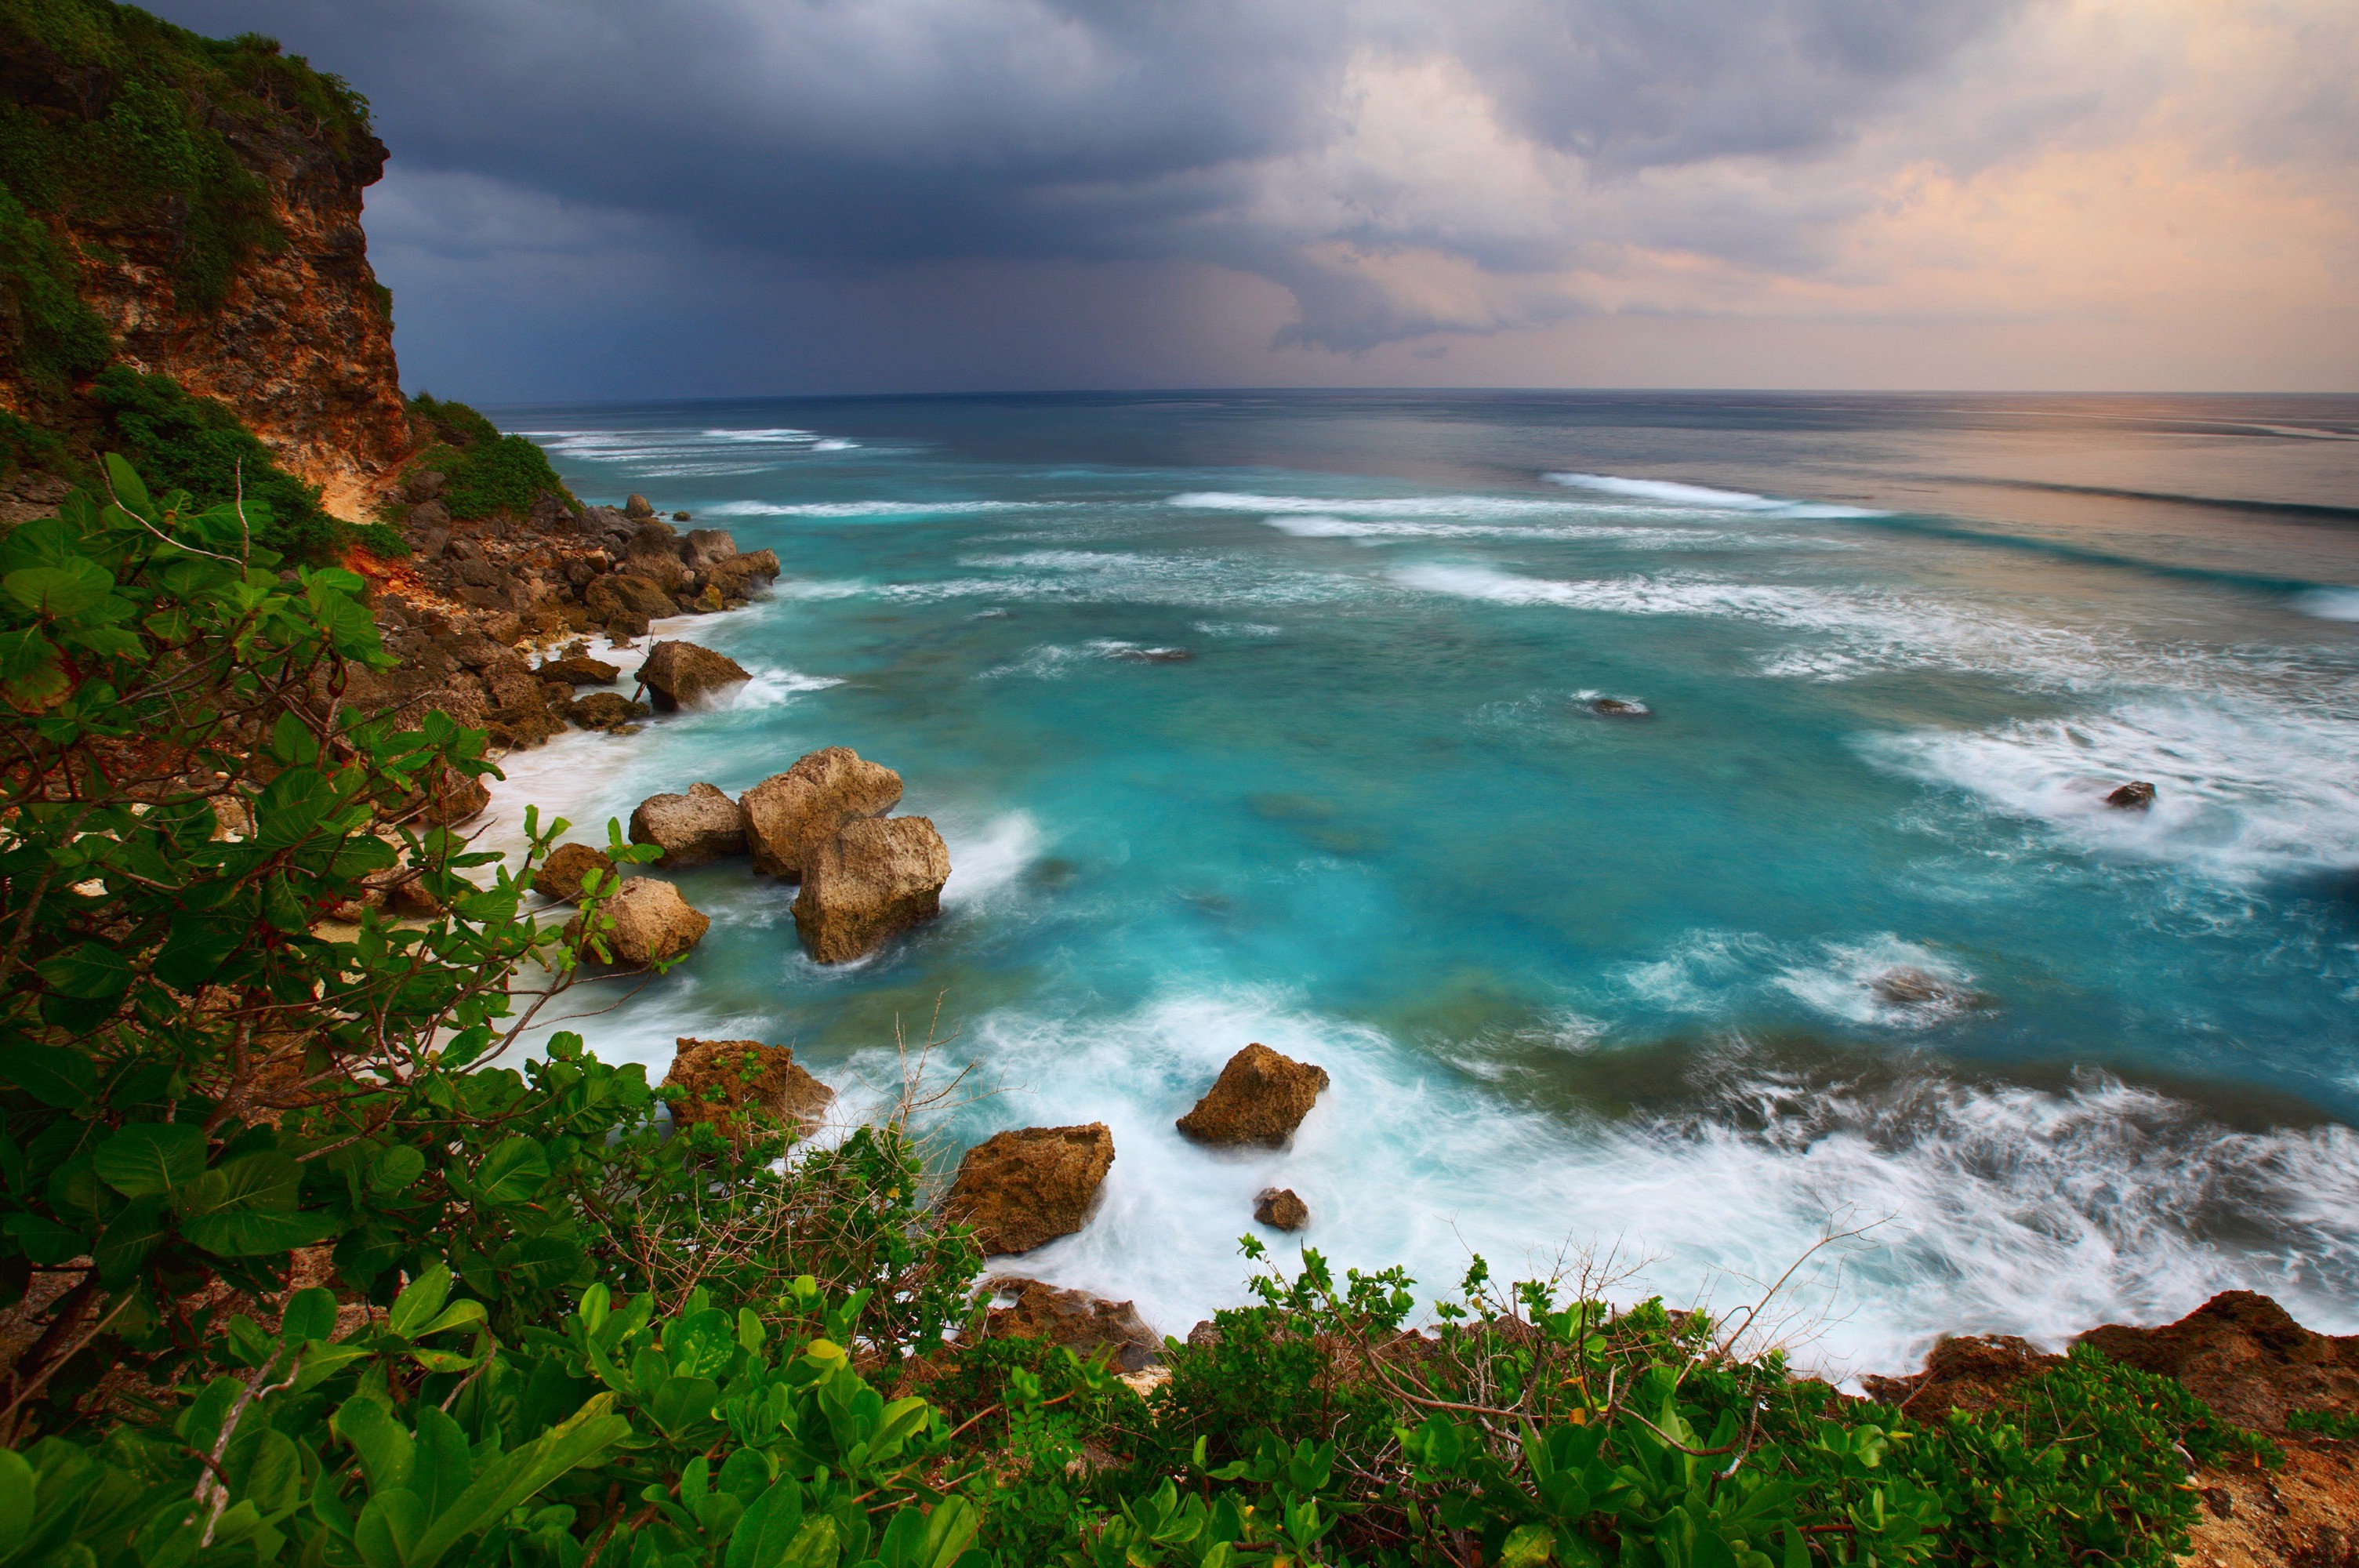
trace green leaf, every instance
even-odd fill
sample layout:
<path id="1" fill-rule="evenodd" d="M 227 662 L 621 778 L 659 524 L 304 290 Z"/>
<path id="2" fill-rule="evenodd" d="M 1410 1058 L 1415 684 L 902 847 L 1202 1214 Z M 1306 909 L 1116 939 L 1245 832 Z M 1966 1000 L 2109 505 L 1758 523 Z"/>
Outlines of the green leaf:
<path id="1" fill-rule="evenodd" d="M 316 737 L 294 713 L 288 712 L 281 714 L 273 726 L 270 746 L 271 754 L 283 765 L 308 767 L 318 760 L 319 745 Z"/>
<path id="2" fill-rule="evenodd" d="M 374 1493 L 357 1520 L 353 1540 L 366 1568 L 404 1568 L 414 1561 L 418 1545 L 428 1526 L 425 1505 L 412 1491 L 398 1487 Z"/>
<path id="3" fill-rule="evenodd" d="M 335 1329 L 338 1309 L 333 1293 L 327 1289 L 315 1287 L 299 1291 L 291 1296 L 283 1311 L 279 1333 L 282 1340 L 291 1345 L 300 1345 L 307 1341 L 330 1339 Z"/>
<path id="4" fill-rule="evenodd" d="M 223 1258 L 264 1256 L 323 1240 L 338 1229 L 334 1216 L 322 1213 L 296 1213 L 302 1168 L 287 1156 L 266 1150 L 241 1157 L 206 1172 L 184 1190 L 179 1200 L 182 1236 L 206 1250 Z"/>
<path id="5" fill-rule="evenodd" d="M 488 1465 L 462 1496 L 441 1513 L 407 1555 L 405 1568 L 432 1568 L 455 1545 L 501 1519 L 569 1471 L 597 1459 L 631 1431 L 628 1421 L 610 1413 L 614 1395 L 602 1392 L 560 1426 Z"/>
<path id="6" fill-rule="evenodd" d="M 0 591 L 28 614 L 54 619 L 79 615 L 97 606 L 114 592 L 114 577 L 101 566 L 86 559 L 72 558 L 58 565 L 34 567 L 7 572 L 0 581 Z"/>
<path id="7" fill-rule="evenodd" d="M 779 1568 L 790 1561 L 788 1554 L 804 1525 L 804 1506 L 799 1483 L 791 1475 L 780 1477 L 749 1505 L 731 1534 L 723 1568 Z"/>
<path id="8" fill-rule="evenodd" d="M 27 627 L 0 635 L 0 685 L 13 704 L 22 710 L 36 711 L 54 705 L 71 693 L 72 682 L 61 665 L 60 650 L 36 628 Z"/>
<path id="9" fill-rule="evenodd" d="M 99 1177 L 126 1197 L 171 1194 L 197 1180 L 205 1171 L 206 1138 L 201 1127 L 184 1123 L 159 1124 L 136 1123 L 121 1128 L 93 1151 L 93 1167 Z"/>
<path id="10" fill-rule="evenodd" d="M 113 1286 L 128 1282 L 150 1252 L 168 1236 L 168 1205 L 163 1194 L 152 1193 L 136 1197 L 101 1236 L 92 1253 L 102 1280 Z"/>
<path id="11" fill-rule="evenodd" d="M 345 1401 L 333 1417 L 332 1426 L 358 1454 L 372 1494 L 408 1486 L 414 1456 L 415 1441 L 381 1402 L 357 1394 Z"/>
<path id="12" fill-rule="evenodd" d="M 447 1266 L 438 1262 L 416 1278 L 402 1290 L 388 1312 L 387 1325 L 392 1333 L 406 1339 L 415 1339 L 440 1311 L 451 1285 L 451 1273 Z"/>
<path id="13" fill-rule="evenodd" d="M 154 521 L 154 505 L 143 482 L 132 464 L 118 453 L 107 452 L 103 459 L 103 467 L 114 499 L 120 506 Z"/>
<path id="14" fill-rule="evenodd" d="M 537 1195 L 552 1173 L 545 1151 L 538 1140 L 519 1133 L 494 1147 L 476 1170 L 473 1183 L 477 1200 L 496 1204 L 526 1202 Z"/>
<path id="15" fill-rule="evenodd" d="M 405 1190 L 422 1178 L 426 1170 L 426 1159 L 417 1149 L 405 1145 L 396 1145 L 384 1149 L 373 1162 L 368 1179 L 371 1191 L 382 1195 L 388 1195 Z"/>
<path id="16" fill-rule="evenodd" d="M 81 1232 L 33 1213 L 22 1213 L 9 1216 L 0 1229 L 17 1239 L 30 1261 L 38 1265 L 53 1266 L 64 1263 L 90 1250 L 90 1239 Z"/>
<path id="17" fill-rule="evenodd" d="M 77 1110 L 87 1104 L 95 1091 L 95 1071 L 88 1055 L 71 1049 L 16 1043 L 0 1054 L 0 1074 L 47 1104 L 61 1109 Z"/>
<path id="18" fill-rule="evenodd" d="M 184 993 L 194 991 L 216 975 L 224 962 L 243 944 L 251 930 L 250 921 L 236 918 L 182 915 L 174 918 L 168 938 L 153 961 L 152 973 L 158 981 Z"/>
<path id="19" fill-rule="evenodd" d="M 1501 1568 L 1533 1568 L 1549 1562 L 1555 1554 L 1555 1535 L 1549 1527 L 1538 1524 L 1523 1524 L 1511 1530 L 1502 1547 L 1497 1562 Z"/>
<path id="20" fill-rule="evenodd" d="M 31 1467 L 25 1459 L 12 1450 L 0 1450 L 0 1560 L 12 1556 L 24 1541 L 33 1522 L 36 1502 L 35 1476 Z"/>
<path id="21" fill-rule="evenodd" d="M 275 852 L 290 848 L 312 835 L 337 803 L 334 791 L 313 768 L 298 766 L 279 773 L 254 801 L 258 824 L 255 841 L 259 847 Z"/>
<path id="22" fill-rule="evenodd" d="M 52 990 L 72 998 L 96 1000 L 116 996 L 129 986 L 133 975 L 129 966 L 120 954 L 97 942 L 84 941 L 36 964 L 35 970 Z"/>

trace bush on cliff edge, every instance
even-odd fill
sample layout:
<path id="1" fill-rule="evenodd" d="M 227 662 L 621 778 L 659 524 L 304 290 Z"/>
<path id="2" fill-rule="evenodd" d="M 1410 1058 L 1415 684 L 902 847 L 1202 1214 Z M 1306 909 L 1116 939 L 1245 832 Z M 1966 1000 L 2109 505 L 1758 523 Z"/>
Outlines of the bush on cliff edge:
<path id="1" fill-rule="evenodd" d="M 447 481 L 439 496 L 455 520 L 480 520 L 503 512 L 520 517 L 527 515 L 540 495 L 554 495 L 572 510 L 580 506 L 550 465 L 544 451 L 526 436 L 502 433 L 492 421 L 470 406 L 421 393 L 408 400 L 408 407 L 422 452 L 408 464 L 408 472 L 440 471 Z"/>

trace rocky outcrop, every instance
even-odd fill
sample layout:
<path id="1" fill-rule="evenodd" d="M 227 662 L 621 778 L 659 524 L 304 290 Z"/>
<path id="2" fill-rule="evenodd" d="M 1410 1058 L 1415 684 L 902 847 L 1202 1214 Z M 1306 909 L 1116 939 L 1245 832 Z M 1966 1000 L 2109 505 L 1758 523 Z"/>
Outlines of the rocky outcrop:
<path id="1" fill-rule="evenodd" d="M 995 1294 L 1012 1294 L 1013 1304 L 989 1310 L 983 1333 L 988 1338 L 1029 1338 L 1072 1349 L 1084 1359 L 1098 1359 L 1125 1373 L 1141 1372 L 1161 1356 L 1161 1341 L 1144 1322 L 1130 1301 L 1117 1301 L 1020 1277 L 998 1276 L 986 1280 L 985 1287 Z"/>
<path id="2" fill-rule="evenodd" d="M 944 1203 L 947 1216 L 973 1226 L 978 1243 L 989 1256 L 1023 1253 L 1082 1228 L 1114 1157 L 1114 1138 L 1104 1123 L 1005 1131 L 967 1150 Z"/>
<path id="3" fill-rule="evenodd" d="M 1256 1222 L 1282 1230 L 1291 1232 L 1303 1229 L 1309 1224 L 1310 1214 L 1306 1203 L 1290 1189 L 1264 1189 L 1257 1198 L 1254 1213 Z"/>
<path id="4" fill-rule="evenodd" d="M 650 716 L 651 710 L 645 704 L 634 702 L 615 692 L 592 692 L 587 696 L 571 701 L 564 709 L 566 717 L 572 723 L 585 729 L 625 734 L 640 720 Z"/>
<path id="5" fill-rule="evenodd" d="M 1288 1139 L 1331 1080 L 1323 1068 L 1290 1060 L 1257 1042 L 1237 1052 L 1223 1068 L 1214 1085 L 1176 1125 L 1182 1133 L 1201 1142 L 1221 1145 L 1258 1144 L 1277 1146 Z"/>
<path id="6" fill-rule="evenodd" d="M 749 1128 L 755 1113 L 805 1137 L 820 1127 L 835 1092 L 794 1062 L 792 1049 L 748 1040 L 710 1040 L 683 1037 L 676 1040 L 676 1055 L 663 1083 L 683 1092 L 670 1103 L 673 1121 L 683 1126 L 710 1124 L 733 1138 Z"/>
<path id="7" fill-rule="evenodd" d="M 661 794 L 646 799 L 631 814 L 628 834 L 634 843 L 657 845 L 663 852 L 658 863 L 676 870 L 745 853 L 746 845 L 744 813 L 736 801 L 710 783 L 693 783 L 687 794 Z"/>
<path id="8" fill-rule="evenodd" d="M 2144 811 L 2151 807 L 2156 798 L 2156 787 L 2152 782 L 2138 780 L 2123 784 L 2106 795 L 2106 804 L 2119 810 Z"/>
<path id="9" fill-rule="evenodd" d="M 756 870 L 790 880 L 802 878 L 806 861 L 853 821 L 884 815 L 898 803 L 902 791 L 901 778 L 891 769 L 861 758 L 850 748 L 838 746 L 805 755 L 788 770 L 762 780 L 742 797 L 749 847 Z"/>
<path id="10" fill-rule="evenodd" d="M 582 897 L 585 876 L 593 869 L 608 878 L 614 875 L 614 864 L 606 855 L 586 844 L 568 843 L 557 845 L 535 874 L 534 889 L 558 901 L 571 902 Z M 601 883 L 611 891 L 611 883 Z"/>
<path id="11" fill-rule="evenodd" d="M 692 643 L 663 639 L 651 645 L 638 674 L 658 712 L 671 712 L 734 684 L 750 681 L 750 674 L 732 659 Z"/>
<path id="12" fill-rule="evenodd" d="M 544 661 L 537 672 L 543 681 L 560 682 L 569 687 L 612 685 L 618 679 L 620 667 L 582 655 L 571 656 Z"/>
<path id="13" fill-rule="evenodd" d="M 681 614 L 680 606 L 656 583 L 639 573 L 615 572 L 596 577 L 583 588 L 581 598 L 591 623 L 606 628 L 613 634 L 634 637 L 647 635 L 651 621 Z"/>
<path id="14" fill-rule="evenodd" d="M 865 818 L 850 823 L 804 863 L 802 886 L 792 908 L 798 931 L 810 955 L 821 964 L 843 963 L 865 955 L 888 938 L 939 915 L 940 892 L 951 870 L 946 846 L 929 818 Z"/>
<path id="15" fill-rule="evenodd" d="M 2115 1360 L 2180 1382 L 2231 1421 L 2272 1433 L 2286 1432 L 2286 1417 L 2297 1408 L 2359 1412 L 2359 1335 L 2332 1336 L 2306 1329 L 2272 1299 L 2251 1291 L 2223 1291 L 2176 1323 L 2149 1329 L 2106 1324 L 2081 1335 L 2077 1343 L 2095 1348 Z"/>
<path id="16" fill-rule="evenodd" d="M 599 903 L 599 936 L 614 964 L 633 967 L 646 967 L 681 956 L 693 948 L 710 928 L 710 919 L 690 906 L 671 884 L 654 877 L 627 878 L 614 893 Z M 564 928 L 564 938 L 571 945 L 584 946 L 583 917 L 578 915 Z"/>

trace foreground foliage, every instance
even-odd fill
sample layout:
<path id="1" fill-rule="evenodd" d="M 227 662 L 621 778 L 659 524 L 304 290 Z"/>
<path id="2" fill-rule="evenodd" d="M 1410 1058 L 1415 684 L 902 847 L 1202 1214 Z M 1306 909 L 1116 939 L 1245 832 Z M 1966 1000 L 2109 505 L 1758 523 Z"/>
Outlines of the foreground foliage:
<path id="1" fill-rule="evenodd" d="M 926 1203 L 920 1160 L 897 1117 L 816 1148 L 752 1114 L 674 1133 L 641 1067 L 604 1064 L 565 1031 L 517 1066 L 503 1060 L 552 1001 L 612 979 L 595 961 L 602 878 L 584 898 L 589 961 L 535 915 L 533 869 L 566 825 L 530 819 L 514 866 L 439 823 L 451 793 L 490 769 L 482 736 L 433 718 L 411 732 L 342 705 L 345 671 L 385 659 L 351 573 L 280 568 L 249 509 L 149 494 L 132 464 L 110 458 L 106 484 L 0 544 L 0 1282 L 17 1351 L 0 1388 L 0 1566 L 441 1568 L 839 1568 L 1614 1563 L 1619 1568 L 1809 1568 L 1817 1563 L 2164 1564 L 2193 1517 L 2187 1464 L 2269 1454 L 2175 1385 L 2080 1352 L 1985 1411 L 1927 1424 L 1803 1379 L 1700 1314 L 1607 1307 L 1594 1278 L 1495 1285 L 1478 1261 L 1430 1331 L 1412 1331 L 1413 1283 L 1397 1270 L 1336 1277 L 1314 1252 L 1168 1356 L 1169 1381 L 1144 1391 L 1068 1349 L 980 1334 L 974 1244 Z M 618 863 L 651 855 L 608 829 Z"/>

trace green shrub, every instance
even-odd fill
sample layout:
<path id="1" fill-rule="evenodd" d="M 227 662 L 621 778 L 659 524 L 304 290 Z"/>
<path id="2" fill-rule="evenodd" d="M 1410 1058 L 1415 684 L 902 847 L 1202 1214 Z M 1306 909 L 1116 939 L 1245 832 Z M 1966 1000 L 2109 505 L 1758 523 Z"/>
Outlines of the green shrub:
<path id="1" fill-rule="evenodd" d="M 27 466 L 49 468 L 61 466 L 67 459 L 66 444 L 56 435 L 15 414 L 0 411 L 0 477 L 11 477 Z"/>
<path id="2" fill-rule="evenodd" d="M 2347 1413 L 2314 1410 L 2299 1409 L 2289 1412 L 2285 1424 L 2291 1432 L 2338 1441 L 2359 1441 L 2359 1417 Z"/>
<path id="3" fill-rule="evenodd" d="M 112 357 L 114 344 L 103 321 L 79 298 L 74 260 L 39 219 L 29 213 L 13 191 L 0 180 L 0 293 L 17 325 L 14 337 L 5 346 L 17 374 L 37 390 L 53 397 L 68 391 L 74 381 L 95 372 Z"/>
<path id="4" fill-rule="evenodd" d="M 422 392 L 408 403 L 413 419 L 429 431 L 428 449 L 410 464 L 409 473 L 431 470 L 444 474 L 447 483 L 440 496 L 454 519 L 479 520 L 501 513 L 525 517 L 539 495 L 555 495 L 570 507 L 579 506 L 549 463 L 546 453 L 527 437 L 501 433 L 487 418 L 465 404 L 437 399 Z"/>
<path id="5" fill-rule="evenodd" d="M 256 542 L 279 554 L 319 564 L 333 559 L 342 537 L 342 525 L 320 506 L 318 488 L 286 472 L 225 403 L 185 392 L 173 378 L 114 366 L 99 375 L 90 389 L 91 401 L 100 414 L 108 443 L 158 485 L 188 490 L 201 506 L 233 502 L 243 493 L 245 508 Z"/>

